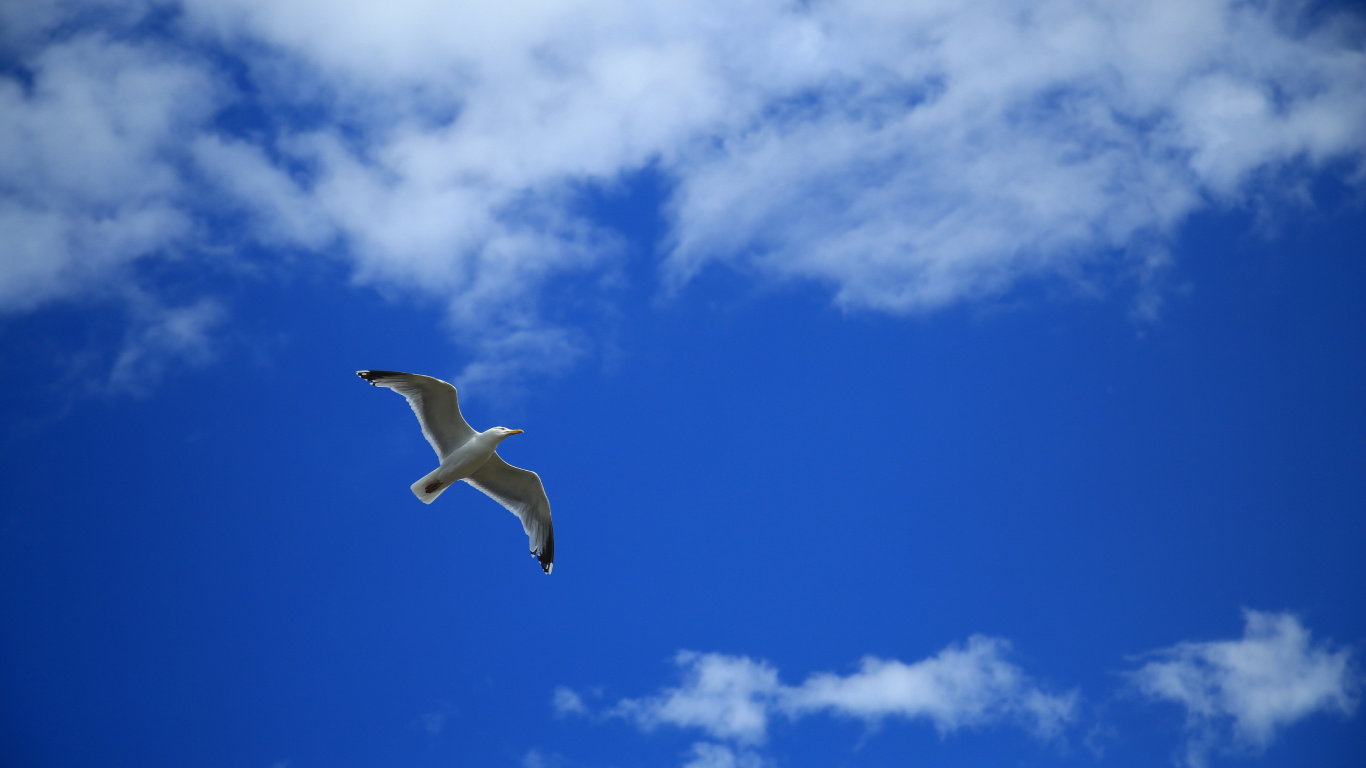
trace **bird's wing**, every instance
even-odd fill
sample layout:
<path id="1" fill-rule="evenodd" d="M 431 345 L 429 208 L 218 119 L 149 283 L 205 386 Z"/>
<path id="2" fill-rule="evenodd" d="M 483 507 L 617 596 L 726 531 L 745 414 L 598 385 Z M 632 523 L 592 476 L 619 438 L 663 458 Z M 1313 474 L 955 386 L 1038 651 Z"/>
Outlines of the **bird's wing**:
<path id="1" fill-rule="evenodd" d="M 418 418 L 424 436 L 441 459 L 476 435 L 460 413 L 456 388 L 444 381 L 423 375 L 390 371 L 358 371 L 357 375 L 373 385 L 392 389 L 405 397 Z"/>
<path id="2" fill-rule="evenodd" d="M 550 506 L 541 481 L 537 473 L 509 465 L 495 452 L 480 469 L 464 480 L 499 503 L 519 518 L 529 539 L 530 549 L 547 575 L 551 572 L 554 555 L 554 541 Z"/>

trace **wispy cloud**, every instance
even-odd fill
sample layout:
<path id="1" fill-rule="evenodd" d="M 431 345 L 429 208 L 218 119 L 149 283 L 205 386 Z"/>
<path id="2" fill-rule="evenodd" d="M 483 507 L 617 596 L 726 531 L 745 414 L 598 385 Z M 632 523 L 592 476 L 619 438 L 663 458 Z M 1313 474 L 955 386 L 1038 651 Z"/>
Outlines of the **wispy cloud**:
<path id="1" fill-rule="evenodd" d="M 168 365 L 178 364 L 201 365 L 212 359 L 215 350 L 211 334 L 226 318 L 226 312 L 218 302 L 212 299 L 202 299 L 190 305 L 179 307 L 166 307 L 144 298 L 139 307 L 109 374 L 107 388 L 116 392 L 145 393 L 161 379 Z"/>
<path id="2" fill-rule="evenodd" d="M 559 768 L 572 764 L 564 756 L 553 753 L 548 754 L 532 747 L 523 756 L 521 762 L 522 768 Z"/>
<path id="3" fill-rule="evenodd" d="M 765 662 L 741 656 L 680 652 L 673 661 L 682 671 L 682 683 L 643 698 L 624 699 L 600 711 L 602 716 L 626 719 L 647 732 L 663 726 L 697 730 L 722 743 L 701 742 L 694 746 L 691 765 L 757 766 L 763 760 L 753 749 L 767 740 L 769 720 L 778 716 L 794 720 L 820 713 L 853 718 L 875 725 L 888 718 L 928 721 L 943 735 L 965 728 L 1002 724 L 1018 725 L 1042 740 L 1056 739 L 1076 717 L 1078 694 L 1047 692 L 1010 660 L 1008 642 L 976 635 L 965 644 L 949 646 L 934 656 L 911 663 L 867 657 L 858 671 L 845 676 L 826 672 L 812 675 L 799 685 L 782 684 L 777 670 Z M 592 714 L 581 698 L 564 688 L 558 690 L 553 703 L 560 714 Z"/>
<path id="4" fill-rule="evenodd" d="M 762 757 L 752 750 L 708 742 L 693 743 L 687 761 L 682 768 L 762 768 L 767 763 Z"/>
<path id="5" fill-rule="evenodd" d="M 559 686 L 554 691 L 552 698 L 552 707 L 559 716 L 586 714 L 589 710 L 578 693 L 564 686 Z"/>
<path id="6" fill-rule="evenodd" d="M 1193 768 L 1204 767 L 1212 751 L 1258 753 L 1270 746 L 1282 728 L 1322 711 L 1348 716 L 1356 710 L 1361 680 L 1351 651 L 1311 641 L 1311 633 L 1293 614 L 1244 611 L 1246 625 L 1242 639 L 1204 642 L 1184 642 L 1149 654 L 1153 658 L 1131 674 L 1130 679 L 1137 691 L 1154 700 L 1173 702 L 1185 708 L 1187 737 L 1183 760 Z"/>
<path id="7" fill-rule="evenodd" d="M 73 0 L 42 12 L 4 10 L 26 42 L 12 46 L 24 76 L 0 76 L 0 249 L 0 311 L 24 311 L 112 279 L 130 280 L 127 264 L 192 247 L 223 216 L 242 217 L 226 242 L 344 259 L 360 283 L 443 303 L 456 340 L 472 355 L 471 379 L 559 370 L 593 351 L 565 304 L 566 293 L 612 295 L 594 279 L 621 266 L 620 238 L 581 212 L 578 193 L 652 167 L 668 179 L 660 286 L 681 291 L 700 270 L 723 264 L 767 280 L 818 280 L 844 308 L 906 313 L 997 296 L 1028 280 L 1133 286 L 1139 316 L 1154 310 L 1170 237 L 1195 210 L 1295 197 L 1314 173 L 1335 163 L 1359 177 L 1366 144 L 1366 56 L 1344 17 L 1322 15 L 1310 26 L 1298 3 L 1203 0 L 1091 3 L 1070 0 L 886 3 L 867 0 L 619 3 L 608 0 L 523 1 L 478 8 L 417 2 L 321 4 L 313 0 L 188 0 L 160 3 Z M 167 20 L 153 36 L 137 24 L 153 4 Z M 223 116 L 242 106 L 260 118 L 246 127 Z"/>

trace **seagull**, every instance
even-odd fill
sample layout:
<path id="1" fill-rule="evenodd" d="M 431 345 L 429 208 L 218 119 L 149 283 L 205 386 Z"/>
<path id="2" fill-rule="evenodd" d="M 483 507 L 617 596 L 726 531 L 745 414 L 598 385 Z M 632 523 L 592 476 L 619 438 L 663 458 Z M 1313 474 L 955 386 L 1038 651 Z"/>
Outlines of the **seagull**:
<path id="1" fill-rule="evenodd" d="M 550 506 L 540 478 L 535 472 L 515 467 L 505 462 L 495 451 L 502 440 L 524 431 L 497 426 L 480 433 L 471 428 L 460 413 L 456 388 L 447 382 L 424 375 L 391 371 L 363 370 L 356 374 L 373 386 L 389 388 L 405 397 L 418 419 L 424 436 L 438 455 L 440 466 L 410 486 L 411 490 L 426 505 L 457 481 L 462 480 L 486 494 L 519 518 L 529 539 L 531 554 L 536 557 L 545 573 L 551 574 L 554 554 L 554 542 Z"/>

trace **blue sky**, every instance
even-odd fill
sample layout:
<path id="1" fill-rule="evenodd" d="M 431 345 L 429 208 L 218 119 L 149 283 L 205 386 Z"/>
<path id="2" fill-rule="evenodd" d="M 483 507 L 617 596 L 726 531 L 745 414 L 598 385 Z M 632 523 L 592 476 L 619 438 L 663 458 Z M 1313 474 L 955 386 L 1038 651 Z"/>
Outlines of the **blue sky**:
<path id="1" fill-rule="evenodd" d="M 1359 714 L 1366 625 L 1366 267 L 1362 183 L 1366 144 L 1366 20 L 1353 5 L 1225 2 L 703 3 L 517 2 L 491 10 L 453 4 L 74 0 L 0 3 L 0 356 L 4 368 L 0 531 L 0 752 L 6 765 L 285 768 L 476 765 L 539 768 L 890 766 L 1358 766 L 1366 756 Z M 407 490 L 435 461 L 403 401 L 354 378 L 363 367 L 421 372 L 456 382 L 470 423 L 524 428 L 499 453 L 542 476 L 556 517 L 556 571 L 541 575 L 515 519 L 473 489 L 457 487 L 426 508 Z"/>

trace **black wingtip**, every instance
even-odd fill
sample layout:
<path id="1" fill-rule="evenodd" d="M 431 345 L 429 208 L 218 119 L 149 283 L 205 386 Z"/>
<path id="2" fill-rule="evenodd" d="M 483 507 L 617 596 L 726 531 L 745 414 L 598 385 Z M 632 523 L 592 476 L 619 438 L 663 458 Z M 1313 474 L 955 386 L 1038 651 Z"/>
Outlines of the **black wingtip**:
<path id="1" fill-rule="evenodd" d="M 358 376 L 372 385 L 375 385 L 376 381 L 393 376 L 402 375 L 400 372 L 391 371 L 369 370 L 363 370 L 355 372 Z"/>
<path id="2" fill-rule="evenodd" d="M 547 541 L 543 549 L 539 552 L 533 550 L 531 554 L 537 558 L 545 574 L 549 575 L 552 571 L 554 555 L 554 538 L 552 532 Z"/>

